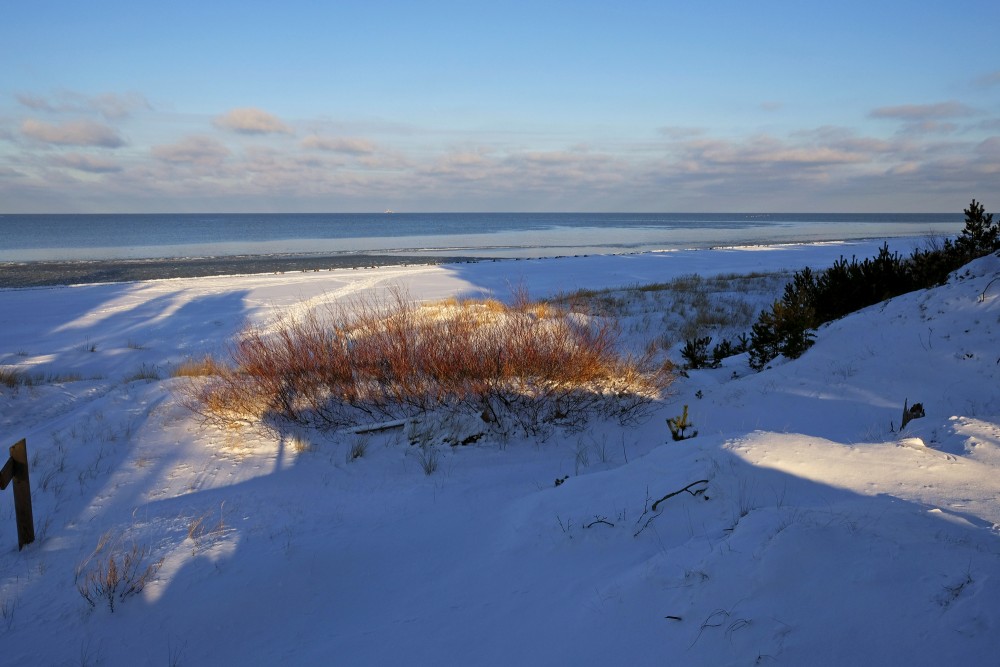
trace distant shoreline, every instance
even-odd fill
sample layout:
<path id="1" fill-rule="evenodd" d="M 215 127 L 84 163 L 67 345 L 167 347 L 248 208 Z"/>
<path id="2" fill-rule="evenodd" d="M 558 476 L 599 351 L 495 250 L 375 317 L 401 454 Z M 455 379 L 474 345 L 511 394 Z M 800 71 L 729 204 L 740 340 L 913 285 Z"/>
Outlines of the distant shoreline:
<path id="1" fill-rule="evenodd" d="M 51 261 L 25 262 L 0 262 L 0 288 L 20 288 L 135 281 L 175 278 L 187 278 L 226 275 L 243 275 L 400 265 L 455 263 L 480 260 L 474 258 L 452 257 L 360 254 L 342 254 L 338 255 L 287 255 L 257 256 L 249 255 L 216 257 L 125 260 Z"/>
<path id="2" fill-rule="evenodd" d="M 51 260 L 16 262 L 0 262 L 0 289 L 36 288 L 87 284 L 133 282 L 164 279 L 251 275 L 394 266 L 453 264 L 611 255 L 636 255 L 681 252 L 720 252 L 832 245 L 842 247 L 845 253 L 853 247 L 889 243 L 893 250 L 903 250 L 907 253 L 927 242 L 928 236 L 903 236 L 861 239 L 797 241 L 755 244 L 719 245 L 702 248 L 629 252 L 552 255 L 531 258 L 511 257 L 356 253 L 336 253 L 287 254 L 127 259 Z"/>

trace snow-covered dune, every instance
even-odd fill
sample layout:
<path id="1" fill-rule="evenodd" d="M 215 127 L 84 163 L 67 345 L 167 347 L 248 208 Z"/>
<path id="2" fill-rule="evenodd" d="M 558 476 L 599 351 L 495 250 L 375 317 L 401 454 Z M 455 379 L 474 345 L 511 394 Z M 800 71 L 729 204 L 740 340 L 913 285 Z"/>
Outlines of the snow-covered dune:
<path id="1" fill-rule="evenodd" d="M 420 300 L 488 292 L 502 296 L 521 284 L 535 295 L 663 281 L 678 275 L 824 266 L 841 254 L 874 255 L 874 245 L 715 251 L 182 280 L 0 291 L 0 365 L 33 375 L 32 386 L 0 387 L 0 432 L 8 443 L 28 438 L 37 541 L 18 553 L 10 492 L 0 495 L 0 626 L 4 664 L 687 665 L 901 665 L 994 664 L 1000 651 L 1000 260 L 989 255 L 960 270 L 942 287 L 902 296 L 823 326 L 807 354 L 754 374 L 743 356 L 677 380 L 647 423 L 632 427 L 597 422 L 584 432 L 456 447 L 409 445 L 402 430 L 354 435 L 293 431 L 275 435 L 206 426 L 181 405 L 170 367 L 220 350 L 244 322 L 398 285 Z M 144 564 L 163 562 L 141 593 L 91 608 L 77 589 L 105 554 L 135 544 Z M 674 443 L 664 423 L 687 405 L 698 436 Z M 904 401 L 923 404 L 926 415 L 900 428 Z M 430 450 L 437 469 L 425 475 Z"/>

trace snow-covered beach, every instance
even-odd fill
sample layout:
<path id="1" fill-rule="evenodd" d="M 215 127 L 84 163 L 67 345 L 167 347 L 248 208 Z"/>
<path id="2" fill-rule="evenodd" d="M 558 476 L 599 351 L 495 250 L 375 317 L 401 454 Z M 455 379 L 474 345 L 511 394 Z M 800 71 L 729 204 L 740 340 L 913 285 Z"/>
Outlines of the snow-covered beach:
<path id="1" fill-rule="evenodd" d="M 991 664 L 1000 652 L 1000 295 L 1000 258 L 988 255 L 958 272 L 942 287 L 905 295 L 825 325 L 805 356 L 754 374 L 743 355 L 675 381 L 648 421 L 632 428 L 598 421 L 584 432 L 459 446 L 435 445 L 436 468 L 431 474 L 400 430 L 354 435 L 304 431 L 293 439 L 207 426 L 182 405 L 169 369 L 207 354 L 220 354 L 243 325 L 398 286 L 419 301 L 488 294 L 503 299 L 521 285 L 537 298 L 586 289 L 625 288 L 689 275 L 742 274 L 827 266 L 842 255 L 872 256 L 882 241 L 855 242 L 192 278 L 0 290 L 0 365 L 41 378 L 28 386 L 0 387 L 5 445 L 27 438 L 37 540 L 18 552 L 10 492 L 0 498 L 0 626 L 10 638 L 3 657 L 12 664 L 660 665 Z M 115 605 L 90 607 L 76 587 L 104 534 L 140 545 L 163 565 L 140 593 Z M 653 310 L 630 312 L 621 323 L 630 344 L 667 335 L 682 343 Z M 673 443 L 664 422 L 688 406 L 698 437 Z M 903 401 L 922 403 L 927 414 L 899 430 Z M 890 245 L 903 253 L 923 241 L 909 238 Z"/>

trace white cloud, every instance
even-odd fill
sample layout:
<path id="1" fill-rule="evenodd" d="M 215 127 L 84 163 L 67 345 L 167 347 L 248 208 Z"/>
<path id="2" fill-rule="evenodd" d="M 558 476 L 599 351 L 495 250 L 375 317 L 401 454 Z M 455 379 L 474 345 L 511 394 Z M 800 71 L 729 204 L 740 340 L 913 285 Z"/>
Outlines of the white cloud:
<path id="1" fill-rule="evenodd" d="M 987 139 L 980 143 L 976 148 L 977 153 L 992 160 L 1000 168 L 1000 136 L 995 136 Z"/>
<path id="2" fill-rule="evenodd" d="M 53 113 L 97 113 L 110 120 L 116 120 L 130 116 L 135 111 L 152 109 L 152 107 L 145 97 L 135 91 L 122 94 L 114 93 L 105 93 L 93 96 L 89 96 L 70 91 L 63 91 L 50 96 L 20 94 L 16 96 L 19 103 L 32 110 Z"/>
<path id="3" fill-rule="evenodd" d="M 70 153 L 60 156 L 55 160 L 55 164 L 72 169 L 92 173 L 113 173 L 122 171 L 121 166 L 110 160 L 100 157 L 87 155 L 76 153 Z"/>
<path id="4" fill-rule="evenodd" d="M 872 110 L 869 115 L 874 118 L 881 118 L 896 119 L 911 122 L 929 121 L 973 115 L 975 111 L 966 105 L 953 101 L 933 104 L 913 104 L 883 107 Z"/>
<path id="5" fill-rule="evenodd" d="M 353 155 L 368 155 L 375 152 L 375 145 L 371 142 L 367 140 L 359 138 L 332 138 L 313 135 L 303 139 L 300 145 L 304 148 Z"/>
<path id="6" fill-rule="evenodd" d="M 704 128 L 696 127 L 674 126 L 665 126 L 658 129 L 659 133 L 672 140 L 678 140 L 687 139 L 692 137 L 705 135 L 706 131 Z"/>
<path id="7" fill-rule="evenodd" d="M 45 98 L 41 96 L 24 94 L 18 94 L 17 97 L 18 102 L 24 106 L 36 111 L 54 111 L 56 110 L 50 102 Z"/>
<path id="8" fill-rule="evenodd" d="M 91 105 L 104 116 L 109 119 L 117 119 L 130 116 L 133 112 L 141 110 L 151 110 L 152 106 L 141 94 L 131 92 L 123 94 L 106 93 L 90 98 Z"/>
<path id="9" fill-rule="evenodd" d="M 57 145 L 88 146 L 111 148 L 122 147 L 126 143 L 113 128 L 95 122 L 82 120 L 58 124 L 50 124 L 34 119 L 26 119 L 21 126 L 21 131 L 23 135 L 34 140 Z"/>
<path id="10" fill-rule="evenodd" d="M 190 164 L 204 166 L 214 166 L 223 163 L 231 154 L 228 148 L 213 138 L 202 136 L 191 136 L 172 144 L 155 146 L 151 149 L 153 156 L 162 161 L 175 164 Z"/>
<path id="11" fill-rule="evenodd" d="M 849 144 L 838 146 L 825 144 L 797 143 L 762 135 L 747 140 L 731 141 L 716 139 L 698 139 L 679 143 L 677 147 L 684 161 L 697 163 L 701 168 L 728 165 L 750 165 L 760 167 L 778 165 L 787 165 L 795 168 L 816 167 L 863 162 L 869 161 L 870 157 L 866 152 L 852 149 Z"/>
<path id="12" fill-rule="evenodd" d="M 243 134 L 291 134 L 292 130 L 274 115 L 256 108 L 236 108 L 216 118 L 213 122 L 216 127 L 237 132 Z"/>

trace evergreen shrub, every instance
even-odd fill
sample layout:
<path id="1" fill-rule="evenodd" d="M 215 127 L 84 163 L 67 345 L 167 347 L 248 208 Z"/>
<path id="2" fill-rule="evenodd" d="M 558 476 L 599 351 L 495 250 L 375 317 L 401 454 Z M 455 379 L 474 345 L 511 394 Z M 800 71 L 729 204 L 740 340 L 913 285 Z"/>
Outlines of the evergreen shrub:
<path id="1" fill-rule="evenodd" d="M 883 245 L 876 257 L 863 260 L 840 258 L 829 268 L 817 274 L 806 268 L 794 274 L 791 282 L 785 285 L 783 296 L 761 314 L 752 328 L 749 345 L 751 367 L 759 371 L 780 354 L 795 359 L 813 344 L 813 330 L 820 325 L 879 302 L 912 291 L 942 284 L 950 273 L 972 260 L 990 253 L 1000 251 L 1000 224 L 994 223 L 992 214 L 986 214 L 983 206 L 974 199 L 965 212 L 965 227 L 954 241 L 947 239 L 942 245 L 914 251 L 908 259 L 890 251 L 887 244 Z"/>

